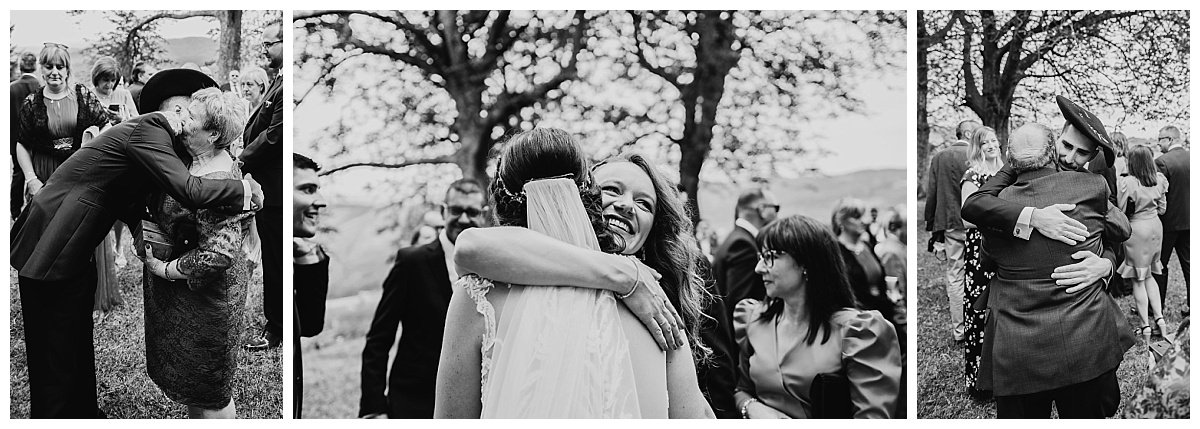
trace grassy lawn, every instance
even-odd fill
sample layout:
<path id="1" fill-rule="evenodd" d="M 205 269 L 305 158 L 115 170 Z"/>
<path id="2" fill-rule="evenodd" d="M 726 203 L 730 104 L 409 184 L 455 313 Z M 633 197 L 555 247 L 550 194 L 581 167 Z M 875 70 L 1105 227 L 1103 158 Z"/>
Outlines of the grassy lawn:
<path id="1" fill-rule="evenodd" d="M 926 243 L 931 235 L 924 230 L 924 220 L 918 220 L 920 233 L 912 246 L 918 249 L 918 311 L 920 324 L 917 354 L 918 358 L 918 418 L 943 418 L 995 418 L 994 402 L 983 403 L 972 400 L 966 393 L 963 349 L 954 343 L 949 332 L 949 313 L 945 291 L 945 264 L 926 251 Z M 1149 363 L 1145 343 L 1138 336 L 1138 343 L 1127 352 L 1117 374 L 1122 392 L 1122 403 L 1116 415 L 1121 416 L 1125 406 L 1134 393 L 1140 389 L 1146 378 L 1146 369 Z M 1181 320 L 1180 311 L 1186 300 L 1182 271 L 1174 258 L 1170 265 L 1170 284 L 1168 290 L 1166 319 L 1173 332 Z M 1118 298 L 1118 305 L 1125 313 L 1131 326 L 1141 326 L 1140 319 L 1128 310 L 1133 305 L 1133 296 Z M 923 207 L 918 206 L 918 217 L 923 211 Z"/>
<path id="2" fill-rule="evenodd" d="M 304 418 L 357 418 L 361 393 L 361 358 L 366 335 L 382 292 L 381 287 L 345 297 L 328 300 L 325 324 L 322 333 L 312 338 L 303 338 L 301 344 L 304 367 Z"/>
<path id="3" fill-rule="evenodd" d="M 130 263 L 118 273 L 125 304 L 119 307 L 103 322 L 94 326 L 94 342 L 97 372 L 97 395 L 100 408 L 111 418 L 186 418 L 186 407 L 167 398 L 148 377 L 145 366 L 141 273 L 141 263 L 130 257 Z M 241 352 L 234 387 L 234 401 L 239 418 L 273 419 L 282 418 L 282 358 L 280 347 L 264 352 Z M 10 270 L 10 354 L 11 366 L 10 377 L 11 419 L 29 418 L 29 394 L 21 306 L 15 270 Z M 249 327 L 261 326 L 261 305 L 262 287 L 261 274 L 256 274 L 251 283 L 245 316 Z"/>

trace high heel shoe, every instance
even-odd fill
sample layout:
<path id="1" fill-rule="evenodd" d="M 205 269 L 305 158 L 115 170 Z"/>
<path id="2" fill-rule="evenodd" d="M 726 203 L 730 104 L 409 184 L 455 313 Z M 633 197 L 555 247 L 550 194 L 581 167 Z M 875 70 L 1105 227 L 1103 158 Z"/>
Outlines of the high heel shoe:
<path id="1" fill-rule="evenodd" d="M 1134 329 L 1135 335 L 1142 337 L 1147 347 L 1149 346 L 1152 335 L 1151 329 L 1151 325 L 1145 325 Z"/>
<path id="2" fill-rule="evenodd" d="M 1154 322 L 1157 326 L 1161 332 L 1163 339 L 1173 344 L 1173 335 L 1170 334 L 1166 323 L 1164 317 L 1159 317 L 1154 320 Z"/>

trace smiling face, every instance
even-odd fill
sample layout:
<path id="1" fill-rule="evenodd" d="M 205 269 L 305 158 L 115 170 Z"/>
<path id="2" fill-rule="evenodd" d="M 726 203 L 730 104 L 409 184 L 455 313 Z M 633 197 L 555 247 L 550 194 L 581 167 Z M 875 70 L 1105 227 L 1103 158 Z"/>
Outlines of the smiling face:
<path id="1" fill-rule="evenodd" d="M 766 249 L 759 257 L 755 270 L 762 278 L 767 296 L 774 298 L 787 298 L 799 293 L 801 288 L 801 268 L 796 260 L 786 253 L 782 252 L 776 252 Z"/>
<path id="2" fill-rule="evenodd" d="M 983 139 L 980 149 L 985 160 L 991 161 L 998 160 L 1001 154 L 1000 149 L 1000 143 L 995 134 L 990 134 Z"/>
<path id="3" fill-rule="evenodd" d="M 293 168 L 293 175 L 294 188 L 293 197 L 293 236 L 307 238 L 315 236 L 319 224 L 320 212 L 326 205 L 319 191 L 318 176 L 316 170 L 300 168 Z"/>
<path id="4" fill-rule="evenodd" d="M 652 229 L 657 205 L 657 196 L 651 178 L 637 165 L 630 162 L 614 162 L 599 166 L 593 172 L 595 180 L 602 193 L 603 216 L 610 231 L 625 244 L 622 254 L 633 254 L 642 249 Z"/>
<path id="5" fill-rule="evenodd" d="M 1077 129 L 1072 125 L 1068 125 L 1062 134 L 1061 133 L 1055 144 L 1056 157 L 1060 167 L 1066 170 L 1080 171 L 1086 163 L 1092 159 L 1096 154 L 1098 149 L 1097 144 Z"/>

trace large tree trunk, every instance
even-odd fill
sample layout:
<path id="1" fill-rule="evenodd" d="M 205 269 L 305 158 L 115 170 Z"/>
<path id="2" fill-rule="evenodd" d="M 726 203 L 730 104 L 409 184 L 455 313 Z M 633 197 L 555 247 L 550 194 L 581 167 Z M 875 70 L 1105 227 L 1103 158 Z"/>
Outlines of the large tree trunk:
<path id="1" fill-rule="evenodd" d="M 724 91 L 725 80 L 731 69 L 737 65 L 740 54 L 733 46 L 736 39 L 731 13 L 723 19 L 720 11 L 703 11 L 698 13 L 694 27 L 698 37 L 695 50 L 697 61 L 693 82 L 681 89 L 681 98 L 685 107 L 684 130 L 682 139 L 678 142 L 681 152 L 680 179 L 690 202 L 698 208 L 698 176 L 710 151 L 717 110 Z M 698 209 L 689 212 L 693 226 L 700 222 Z"/>
<path id="2" fill-rule="evenodd" d="M 916 114 L 917 124 L 917 152 L 918 156 L 917 169 L 917 195 L 918 199 L 924 198 L 925 190 L 923 181 L 927 168 L 927 161 L 929 150 L 929 140 L 930 128 L 928 122 L 927 100 L 929 67 L 928 62 L 929 37 L 926 25 L 924 11 L 917 9 L 917 49 L 916 53 L 917 71 L 917 110 Z"/>
<path id="3" fill-rule="evenodd" d="M 216 79 L 219 82 L 227 82 L 230 70 L 240 70 L 241 39 L 243 10 L 226 10 L 218 12 L 217 17 L 220 23 L 219 47 L 217 64 L 218 68 Z M 232 88 L 237 82 L 228 82 Z"/>

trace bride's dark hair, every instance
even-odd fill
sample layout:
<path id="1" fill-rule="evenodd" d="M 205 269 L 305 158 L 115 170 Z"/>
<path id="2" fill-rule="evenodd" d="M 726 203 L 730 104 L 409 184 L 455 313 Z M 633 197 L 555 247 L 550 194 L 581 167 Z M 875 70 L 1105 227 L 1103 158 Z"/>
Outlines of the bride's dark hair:
<path id="1" fill-rule="evenodd" d="M 602 249 L 611 253 L 616 247 L 612 233 L 608 231 L 602 216 L 601 193 L 595 185 L 588 167 L 589 162 L 578 142 L 569 134 L 563 130 L 551 128 L 537 128 L 511 136 L 502 151 L 495 175 L 489 187 L 489 197 L 493 210 L 494 225 L 527 227 L 527 208 L 523 185 L 532 180 L 561 177 L 568 177 L 575 181 L 580 190 L 580 196 Z"/>
<path id="2" fill-rule="evenodd" d="M 684 320 L 688 337 L 697 362 L 706 363 L 711 354 L 711 349 L 701 342 L 699 332 L 702 324 L 716 322 L 702 311 L 709 306 L 714 297 L 704 287 L 703 279 L 698 274 L 700 268 L 698 261 L 701 256 L 698 243 L 693 232 L 693 226 L 675 185 L 667 179 L 643 156 L 635 153 L 626 153 L 606 159 L 593 166 L 593 170 L 605 164 L 628 162 L 645 172 L 650 179 L 657 197 L 653 224 L 644 245 L 637 253 L 644 263 L 661 274 L 660 285 Z"/>

